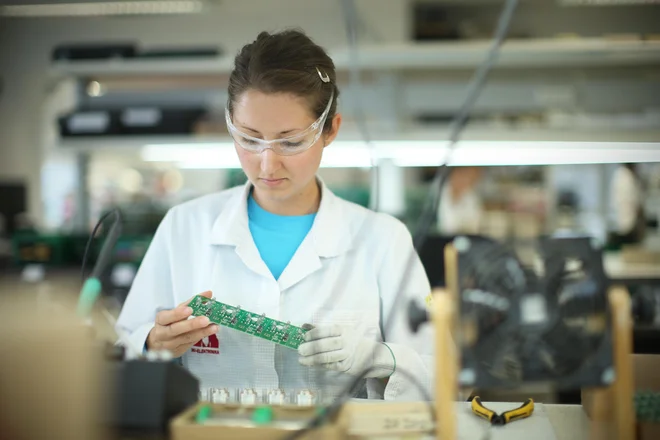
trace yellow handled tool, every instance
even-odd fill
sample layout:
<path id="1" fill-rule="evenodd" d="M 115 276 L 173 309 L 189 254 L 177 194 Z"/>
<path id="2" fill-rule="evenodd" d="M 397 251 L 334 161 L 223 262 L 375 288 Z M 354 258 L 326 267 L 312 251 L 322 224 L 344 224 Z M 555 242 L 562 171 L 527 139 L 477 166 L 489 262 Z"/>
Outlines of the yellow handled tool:
<path id="1" fill-rule="evenodd" d="M 477 415 L 487 420 L 494 425 L 503 425 L 519 419 L 526 418 L 532 415 L 534 408 L 534 404 L 533 399 L 528 399 L 518 408 L 501 413 L 503 414 L 498 414 L 484 406 L 478 396 L 475 396 L 472 401 L 471 404 L 472 411 Z"/>

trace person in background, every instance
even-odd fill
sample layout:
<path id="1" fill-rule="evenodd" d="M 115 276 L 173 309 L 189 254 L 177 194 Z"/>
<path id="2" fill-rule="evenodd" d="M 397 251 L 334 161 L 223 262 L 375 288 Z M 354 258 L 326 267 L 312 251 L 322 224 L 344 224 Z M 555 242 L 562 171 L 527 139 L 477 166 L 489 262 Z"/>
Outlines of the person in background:
<path id="1" fill-rule="evenodd" d="M 479 234 L 482 218 L 482 203 L 477 188 L 482 172 L 480 167 L 454 167 L 451 172 L 444 186 L 438 211 L 438 231 L 444 235 L 469 234 Z"/>
<path id="2" fill-rule="evenodd" d="M 644 239 L 645 229 L 645 223 L 643 190 L 641 178 L 639 174 L 637 164 L 630 163 L 620 165 L 615 169 L 611 183 L 610 198 L 611 208 L 614 214 L 614 240 L 620 245 L 640 243 Z"/>
<path id="3" fill-rule="evenodd" d="M 241 165 L 249 180 L 245 185 L 192 200 L 172 208 L 161 222 L 136 276 L 116 325 L 121 334 L 127 334 L 133 347 L 169 351 L 200 380 L 202 387 L 261 392 L 272 391 L 321 393 L 323 400 L 336 398 L 355 377 L 366 378 L 367 398 L 417 400 L 423 397 L 409 379 L 410 374 L 429 390 L 433 368 L 431 336 L 413 335 L 407 324 L 406 308 L 411 299 L 422 303 L 430 292 L 429 282 L 404 223 L 388 215 L 375 212 L 336 197 L 316 175 L 324 152 L 337 136 L 343 118 L 337 111 L 338 90 L 333 59 L 302 32 L 291 30 L 273 34 L 264 32 L 238 52 L 229 81 L 226 123 Z M 191 318 L 190 298 L 199 293 L 227 304 L 298 326 L 312 325 L 298 351 L 247 334 L 211 323 L 206 316 Z M 393 321 L 385 322 L 393 309 L 397 312 Z"/>

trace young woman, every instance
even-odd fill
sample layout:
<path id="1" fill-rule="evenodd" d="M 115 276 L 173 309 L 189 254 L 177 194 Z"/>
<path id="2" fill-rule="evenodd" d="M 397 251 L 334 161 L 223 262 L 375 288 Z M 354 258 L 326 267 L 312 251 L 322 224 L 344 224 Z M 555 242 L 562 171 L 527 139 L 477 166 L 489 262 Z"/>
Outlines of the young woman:
<path id="1" fill-rule="evenodd" d="M 366 387 L 370 398 L 415 399 L 421 396 L 404 372 L 430 387 L 432 341 L 426 336 L 411 334 L 406 324 L 406 309 L 409 299 L 424 300 L 431 288 L 404 224 L 386 214 L 376 213 L 336 197 L 316 175 L 324 150 L 336 137 L 343 118 L 336 112 L 338 95 L 334 64 L 324 50 L 299 31 L 286 31 L 274 34 L 262 33 L 238 53 L 229 81 L 226 122 L 248 182 L 245 186 L 206 196 L 172 208 L 162 222 L 143 261 L 118 321 L 118 328 L 129 334 L 135 346 L 170 350 L 201 381 L 203 388 L 225 388 L 233 394 L 252 388 L 259 396 L 280 389 L 291 399 L 299 392 L 309 392 L 324 400 L 333 398 L 357 375 L 370 368 Z M 234 330 L 211 324 L 206 317 L 190 318 L 189 298 L 201 292 L 227 304 L 299 326 L 314 325 L 297 351 Z M 384 327 L 399 288 L 403 289 L 394 322 Z M 405 273 L 409 256 L 413 258 L 412 270 Z"/>
<path id="2" fill-rule="evenodd" d="M 619 245 L 636 244 L 642 242 L 644 238 L 646 226 L 646 221 L 644 209 L 644 200 L 641 180 L 637 164 L 631 163 L 618 165 L 615 170 L 612 179 L 610 193 L 610 205 L 614 214 L 615 226 L 614 233 L 611 238 L 612 244 Z"/>

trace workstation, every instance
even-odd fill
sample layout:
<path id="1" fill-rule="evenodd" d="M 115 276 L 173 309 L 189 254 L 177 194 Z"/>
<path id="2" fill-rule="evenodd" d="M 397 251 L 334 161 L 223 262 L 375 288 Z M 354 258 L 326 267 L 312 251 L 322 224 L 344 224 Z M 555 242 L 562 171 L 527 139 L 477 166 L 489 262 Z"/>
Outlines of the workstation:
<path id="1" fill-rule="evenodd" d="M 660 83 L 660 5 L 642 1 L 518 0 L 299 0 L 236 2 L 218 0 L 30 1 L 0 6 L 0 330 L 0 438 L 138 439 L 297 438 L 571 439 L 651 440 L 660 436 Z"/>

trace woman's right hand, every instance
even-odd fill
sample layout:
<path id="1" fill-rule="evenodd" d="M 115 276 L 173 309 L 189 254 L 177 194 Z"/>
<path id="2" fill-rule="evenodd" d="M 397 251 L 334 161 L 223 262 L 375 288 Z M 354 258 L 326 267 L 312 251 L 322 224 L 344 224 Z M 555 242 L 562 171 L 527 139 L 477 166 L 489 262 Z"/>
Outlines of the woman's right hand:
<path id="1" fill-rule="evenodd" d="M 208 318 L 204 316 L 196 317 L 192 319 L 187 318 L 192 314 L 192 310 L 188 305 L 192 298 L 180 304 L 174 309 L 157 312 L 155 325 L 151 330 L 147 337 L 146 345 L 149 350 L 169 350 L 175 358 L 180 357 L 195 344 L 202 339 L 218 332 L 218 325 L 211 324 Z M 209 291 L 200 294 L 211 299 L 212 293 Z"/>

